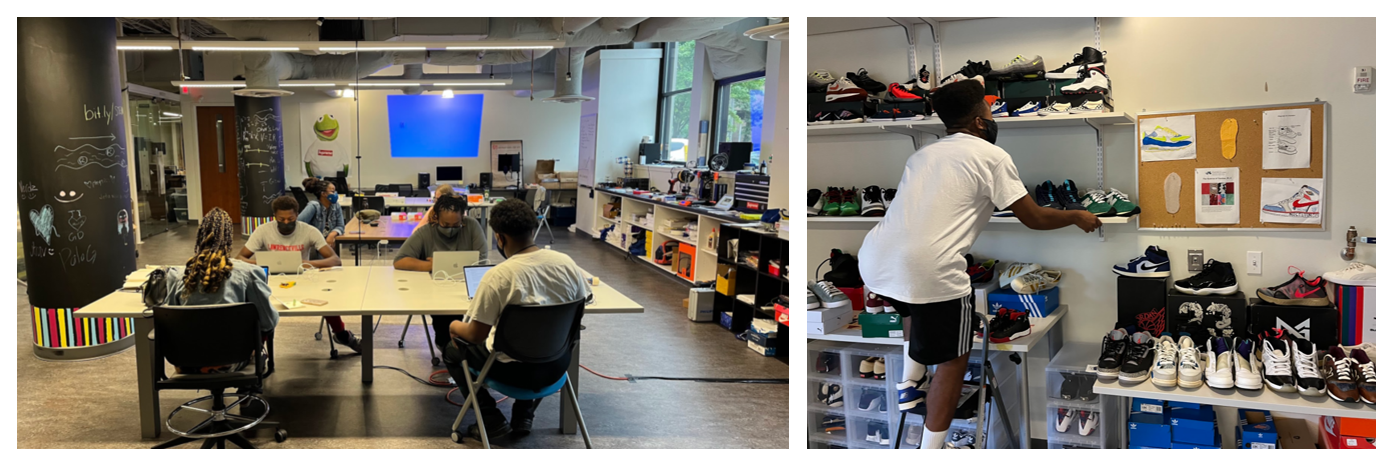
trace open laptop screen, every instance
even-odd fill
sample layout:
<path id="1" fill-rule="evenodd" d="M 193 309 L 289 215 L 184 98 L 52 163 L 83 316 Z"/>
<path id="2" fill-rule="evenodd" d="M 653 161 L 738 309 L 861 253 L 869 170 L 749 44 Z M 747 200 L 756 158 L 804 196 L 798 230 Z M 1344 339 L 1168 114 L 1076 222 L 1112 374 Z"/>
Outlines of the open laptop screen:
<path id="1" fill-rule="evenodd" d="M 464 267 L 464 275 L 466 283 L 468 295 L 471 300 L 475 297 L 479 284 L 486 272 L 493 268 L 492 264 L 491 265 L 475 266 Z"/>

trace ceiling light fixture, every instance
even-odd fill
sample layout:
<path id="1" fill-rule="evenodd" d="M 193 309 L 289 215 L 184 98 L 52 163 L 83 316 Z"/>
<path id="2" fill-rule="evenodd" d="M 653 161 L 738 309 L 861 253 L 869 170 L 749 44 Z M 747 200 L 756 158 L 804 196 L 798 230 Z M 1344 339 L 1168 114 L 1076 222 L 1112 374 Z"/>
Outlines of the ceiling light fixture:
<path id="1" fill-rule="evenodd" d="M 164 45 L 118 45 L 115 49 L 123 51 L 170 51 L 174 50 L 174 46 Z"/>
<path id="2" fill-rule="evenodd" d="M 191 50 L 198 51 L 215 52 L 238 51 L 262 51 L 267 52 L 271 51 L 294 52 L 302 50 L 298 47 L 259 46 L 193 46 Z"/>
<path id="3" fill-rule="evenodd" d="M 425 51 L 428 47 L 420 46 L 364 46 L 362 47 L 319 47 L 318 50 L 325 52 L 355 52 L 378 51 Z"/>
<path id="4" fill-rule="evenodd" d="M 350 99 L 355 97 L 355 93 L 353 89 L 349 88 L 342 91 L 342 97 L 346 98 L 350 98 Z"/>
<path id="5" fill-rule="evenodd" d="M 181 114 L 169 112 L 162 112 L 163 117 L 164 116 L 181 118 L 182 116 Z"/>
<path id="6" fill-rule="evenodd" d="M 501 45 L 497 46 L 448 46 L 444 49 L 451 51 L 489 50 L 552 50 L 556 46 L 546 45 L 529 46 L 513 45 Z"/>
<path id="7" fill-rule="evenodd" d="M 361 82 L 359 83 L 350 83 L 349 86 L 374 87 L 396 87 L 419 86 L 422 84 L 418 82 Z"/>
<path id="8" fill-rule="evenodd" d="M 442 83 L 431 83 L 432 86 L 440 87 L 461 86 L 503 86 L 507 83 L 499 82 L 446 82 Z"/>
<path id="9" fill-rule="evenodd" d="M 454 93 L 452 89 L 446 88 L 442 95 L 442 98 L 450 99 L 454 98 Z"/>
<path id="10" fill-rule="evenodd" d="M 180 87 L 187 88 L 228 88 L 245 87 L 245 83 L 237 83 L 233 84 L 223 83 L 207 83 L 185 82 L 176 82 Z"/>

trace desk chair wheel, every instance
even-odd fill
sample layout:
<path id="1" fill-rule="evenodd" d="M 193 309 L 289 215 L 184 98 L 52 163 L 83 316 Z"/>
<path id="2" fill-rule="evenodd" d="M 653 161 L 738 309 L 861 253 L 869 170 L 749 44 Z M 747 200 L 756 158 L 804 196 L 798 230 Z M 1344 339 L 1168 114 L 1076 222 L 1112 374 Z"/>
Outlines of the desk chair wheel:
<path id="1" fill-rule="evenodd" d="M 316 332 L 314 335 L 314 339 L 317 341 L 321 341 L 323 337 L 323 336 L 322 332 Z"/>
<path id="2" fill-rule="evenodd" d="M 441 361 L 439 357 L 432 357 L 431 362 L 433 367 L 436 366 L 440 366 Z"/>
<path id="3" fill-rule="evenodd" d="M 398 344 L 398 348 L 404 348 L 404 343 L 403 341 L 399 341 Z"/>
<path id="4" fill-rule="evenodd" d="M 274 439 L 277 443 L 281 443 L 285 442 L 288 438 L 288 432 L 284 429 L 277 429 L 274 435 Z"/>
<path id="5" fill-rule="evenodd" d="M 331 349 L 330 356 L 331 359 L 336 359 L 338 356 L 338 351 L 335 349 Z"/>
<path id="6" fill-rule="evenodd" d="M 452 431 L 450 437 L 453 442 L 457 444 L 464 444 L 464 437 L 460 432 L 456 431 Z"/>

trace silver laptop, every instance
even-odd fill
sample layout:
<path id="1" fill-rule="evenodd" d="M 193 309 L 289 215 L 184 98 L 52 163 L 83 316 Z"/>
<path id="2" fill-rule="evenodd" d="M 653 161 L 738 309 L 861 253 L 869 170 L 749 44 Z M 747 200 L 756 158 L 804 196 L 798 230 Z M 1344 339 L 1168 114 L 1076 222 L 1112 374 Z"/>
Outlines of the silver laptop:
<path id="1" fill-rule="evenodd" d="M 461 275 L 463 268 L 478 263 L 480 255 L 478 251 L 436 251 L 432 257 L 432 277 L 442 271 L 450 277 L 457 278 Z"/>
<path id="2" fill-rule="evenodd" d="M 483 265 L 479 266 L 465 267 L 463 270 L 466 283 L 467 293 L 470 300 L 474 299 L 478 288 L 485 274 L 495 266 L 491 265 Z"/>
<path id="3" fill-rule="evenodd" d="M 255 253 L 255 259 L 258 265 L 264 267 L 270 274 L 291 274 L 298 273 L 303 262 L 301 252 L 295 251 L 261 251 Z"/>

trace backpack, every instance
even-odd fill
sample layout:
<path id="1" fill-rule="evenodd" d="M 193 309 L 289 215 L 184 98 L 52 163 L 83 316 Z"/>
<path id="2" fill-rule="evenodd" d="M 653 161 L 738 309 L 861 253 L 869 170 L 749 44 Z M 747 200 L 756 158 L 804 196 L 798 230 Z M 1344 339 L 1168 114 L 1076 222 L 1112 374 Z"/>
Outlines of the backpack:
<path id="1" fill-rule="evenodd" d="M 148 276 L 146 281 L 141 287 L 142 298 L 147 310 L 164 305 L 169 295 L 169 290 L 167 280 L 167 269 L 154 269 Z"/>
<path id="2" fill-rule="evenodd" d="M 838 288 L 859 288 L 865 285 L 859 273 L 859 267 L 857 259 L 852 255 L 844 253 L 839 249 L 833 249 L 829 258 L 824 263 L 830 262 L 831 270 L 823 275 L 823 280 L 831 283 Z"/>

